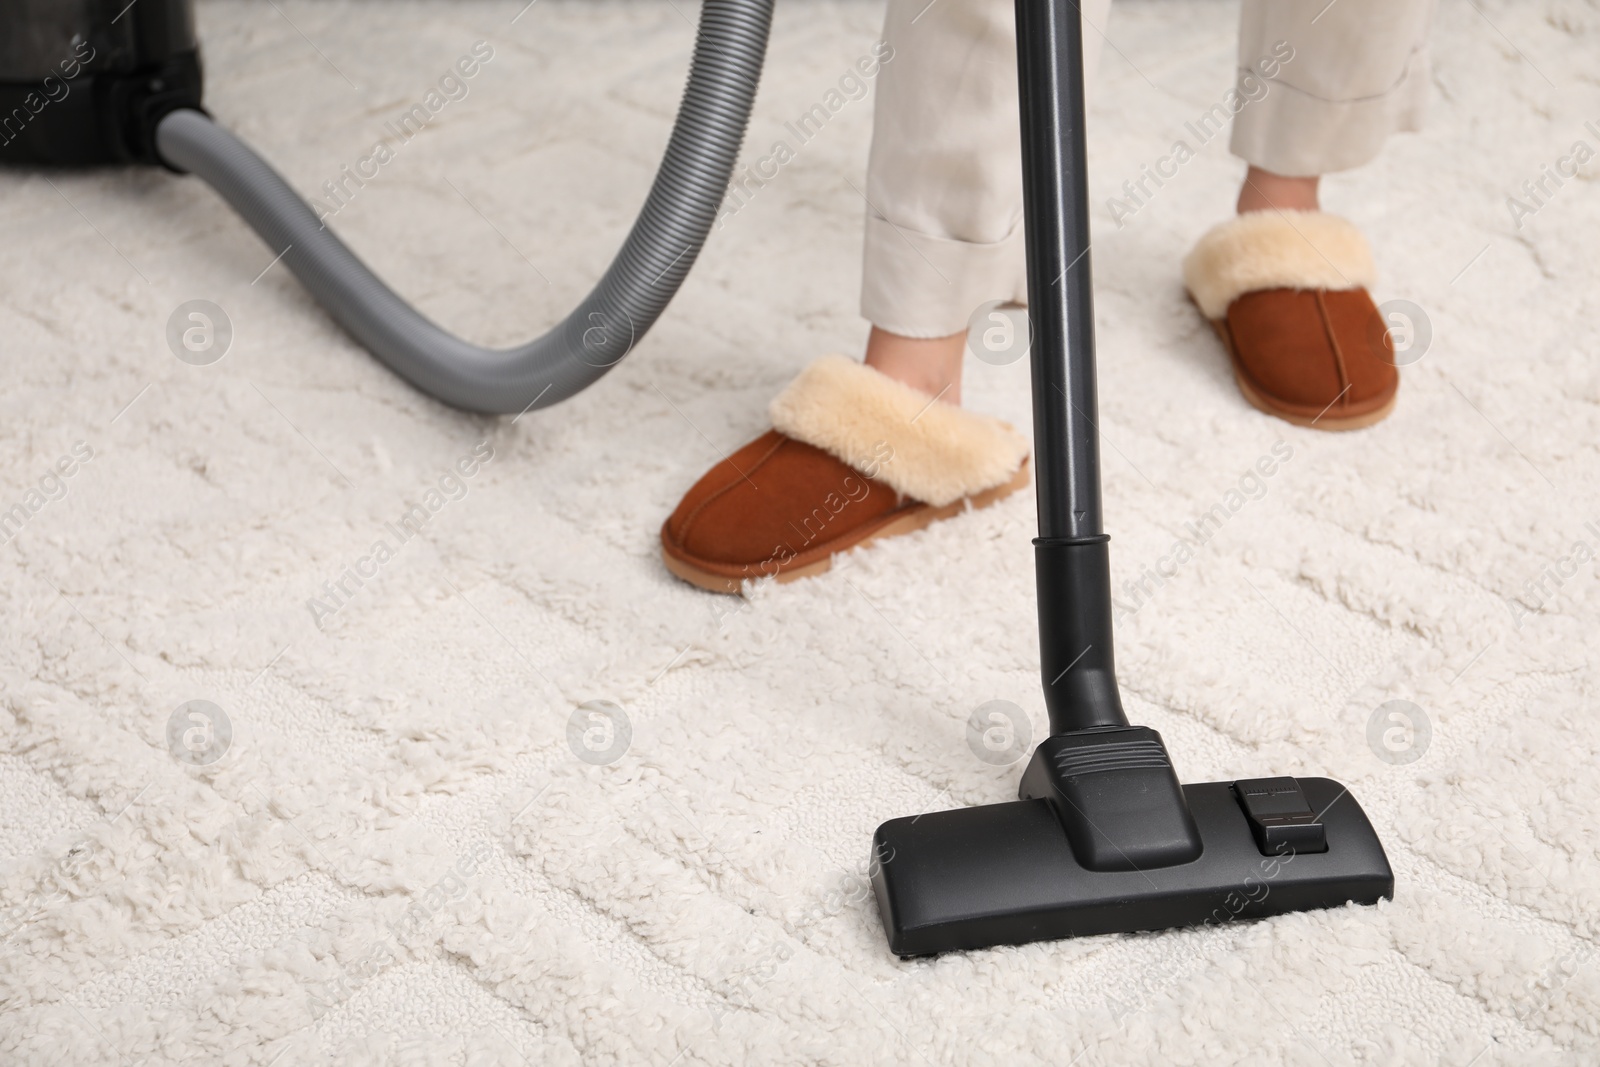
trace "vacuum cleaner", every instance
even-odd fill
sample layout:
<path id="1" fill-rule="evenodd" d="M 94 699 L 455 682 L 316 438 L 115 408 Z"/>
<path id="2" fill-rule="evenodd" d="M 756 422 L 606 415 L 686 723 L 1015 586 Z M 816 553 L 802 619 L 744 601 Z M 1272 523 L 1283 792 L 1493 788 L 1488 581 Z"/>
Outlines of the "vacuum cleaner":
<path id="1" fill-rule="evenodd" d="M 870 871 L 890 950 L 903 957 L 1079 936 L 1220 923 L 1392 898 L 1393 876 L 1380 840 L 1354 796 L 1331 779 L 1281 776 L 1181 785 L 1159 732 L 1127 722 L 1114 673 L 1108 538 L 1102 530 L 1080 16 L 1074 0 L 1016 0 L 1036 477 L 1039 536 L 1034 540 L 1042 677 L 1051 733 L 1036 749 L 1021 778 L 1018 801 L 893 819 L 876 829 Z"/>
<path id="2" fill-rule="evenodd" d="M 338 323 L 365 348 L 417 388 L 454 407 L 481 413 L 519 413 L 555 404 L 591 385 L 633 349 L 667 306 L 695 261 L 725 196 L 754 100 L 770 27 L 772 0 L 704 0 L 686 88 L 661 166 L 639 216 L 607 272 L 579 306 L 544 336 L 514 349 L 494 350 L 464 342 L 421 315 L 373 274 L 266 161 L 209 117 L 201 106 L 202 78 L 190 0 L 0 0 L 0 162 L 68 166 L 144 163 L 195 174 L 209 184 L 233 207 Z"/>
<path id="3" fill-rule="evenodd" d="M 875 833 L 872 881 L 891 950 L 903 957 L 1039 940 L 1246 919 L 1392 897 L 1393 879 L 1382 845 L 1357 801 L 1338 783 L 1322 778 L 1269 777 L 1182 786 L 1158 732 L 1127 723 L 1113 667 L 1109 560 L 1100 502 L 1080 19 L 1074 0 L 1016 0 L 1039 535 L 1035 542 L 1042 673 L 1051 729 L 1022 776 L 1019 801 L 892 820 Z M 493 351 L 461 341 L 416 312 L 372 273 L 263 159 L 207 116 L 190 0 L 0 0 L 0 162 L 55 165 L 154 164 L 199 176 L 228 201 L 344 329 L 411 384 L 450 405 L 487 414 L 522 412 L 566 399 L 594 382 L 637 345 L 686 277 L 716 217 L 742 141 L 764 58 L 773 0 L 704 0 L 687 85 L 663 162 L 637 221 L 596 289 L 550 333 L 517 348 Z"/>

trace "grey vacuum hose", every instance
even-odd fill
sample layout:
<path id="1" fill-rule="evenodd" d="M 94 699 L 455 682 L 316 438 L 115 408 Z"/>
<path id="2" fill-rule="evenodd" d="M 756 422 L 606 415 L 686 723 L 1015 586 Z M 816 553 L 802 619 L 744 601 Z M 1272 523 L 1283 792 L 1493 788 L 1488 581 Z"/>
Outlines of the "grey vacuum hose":
<path id="1" fill-rule="evenodd" d="M 341 326 L 369 351 L 417 388 L 455 407 L 482 413 L 514 413 L 558 403 L 592 384 L 632 349 L 666 307 L 696 259 L 716 217 L 740 149 L 763 62 L 774 0 L 704 0 L 687 86 L 665 156 L 637 221 L 605 275 L 573 312 L 544 336 L 511 350 L 488 349 L 460 340 L 421 315 L 372 273 L 262 157 L 199 111 L 181 108 L 161 119 L 156 131 L 156 148 L 165 163 L 206 180 L 245 220 Z"/>

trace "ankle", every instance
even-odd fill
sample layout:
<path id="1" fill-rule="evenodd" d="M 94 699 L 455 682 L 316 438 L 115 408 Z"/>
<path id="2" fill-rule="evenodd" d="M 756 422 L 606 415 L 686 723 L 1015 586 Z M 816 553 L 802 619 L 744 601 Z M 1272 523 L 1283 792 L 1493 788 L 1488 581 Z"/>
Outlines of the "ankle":
<path id="1" fill-rule="evenodd" d="M 1240 215 L 1256 211 L 1277 210 L 1319 210 L 1319 176 L 1301 177 L 1289 177 L 1275 174 L 1252 165 L 1248 170 L 1241 188 L 1236 209 Z"/>
<path id="2" fill-rule="evenodd" d="M 949 404 L 960 405 L 962 364 L 965 352 L 965 333 L 930 339 L 911 338 L 891 333 L 874 326 L 869 336 L 864 361 L 866 365 L 889 377 Z"/>

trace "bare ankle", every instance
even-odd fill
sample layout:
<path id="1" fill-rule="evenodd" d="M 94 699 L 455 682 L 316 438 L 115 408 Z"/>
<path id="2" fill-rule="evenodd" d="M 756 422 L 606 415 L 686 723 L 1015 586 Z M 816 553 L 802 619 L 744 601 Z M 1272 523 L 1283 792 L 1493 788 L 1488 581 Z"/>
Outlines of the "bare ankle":
<path id="1" fill-rule="evenodd" d="M 891 333 L 874 326 L 869 336 L 864 362 L 875 370 L 931 396 L 954 405 L 960 404 L 962 364 L 965 352 L 965 332 L 932 339 L 912 338 Z"/>
<path id="2" fill-rule="evenodd" d="M 1238 198 L 1237 209 L 1239 214 L 1269 210 L 1319 210 L 1319 176 L 1303 177 L 1289 177 L 1276 174 L 1251 165 L 1248 170 Z"/>

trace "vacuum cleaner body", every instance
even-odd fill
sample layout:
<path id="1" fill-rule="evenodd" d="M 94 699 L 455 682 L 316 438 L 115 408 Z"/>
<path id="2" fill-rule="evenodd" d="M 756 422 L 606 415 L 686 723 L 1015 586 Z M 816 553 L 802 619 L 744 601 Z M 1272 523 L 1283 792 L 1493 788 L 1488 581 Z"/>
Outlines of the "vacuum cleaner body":
<path id="1" fill-rule="evenodd" d="M 1393 895 L 1393 874 L 1373 825 L 1346 788 L 1326 778 L 1276 777 L 1181 785 L 1159 733 L 1127 723 L 1114 670 L 1108 540 L 1101 519 L 1080 16 L 1074 0 L 1016 0 L 1035 443 L 1039 536 L 1034 540 L 1042 677 L 1052 734 L 1038 746 L 1022 778 L 1017 801 L 886 821 L 873 837 L 873 884 L 890 949 L 903 957 L 1068 937 L 1216 923 L 1354 903 L 1371 904 Z"/>
<path id="2" fill-rule="evenodd" d="M 661 166 L 636 222 L 604 275 L 576 308 L 542 335 L 510 349 L 486 348 L 456 336 L 425 317 L 377 277 L 267 161 L 201 110 L 201 73 L 190 0 L 0 0 L 0 163 L 37 166 L 151 163 L 200 179 L 222 196 L 267 244 L 267 263 L 282 263 L 350 336 L 417 389 L 452 406 L 475 412 L 517 414 L 559 403 L 591 385 L 633 351 L 676 294 L 713 228 L 738 156 L 761 74 L 774 0 L 703 0 L 688 80 Z"/>
<path id="3" fill-rule="evenodd" d="M 154 130 L 161 117 L 180 107 L 199 108 L 202 83 L 190 0 L 11 0 L 0 1 L 0 162 L 76 166 L 101 164 L 160 163 L 154 144 Z"/>

